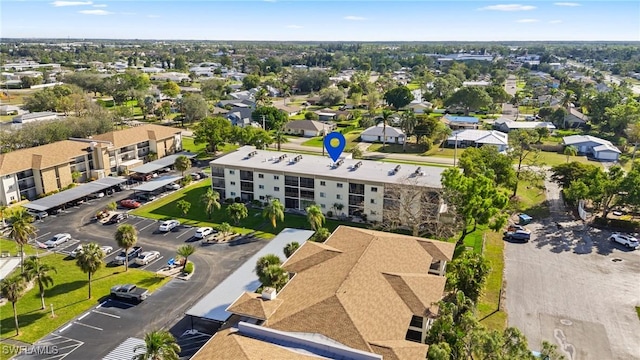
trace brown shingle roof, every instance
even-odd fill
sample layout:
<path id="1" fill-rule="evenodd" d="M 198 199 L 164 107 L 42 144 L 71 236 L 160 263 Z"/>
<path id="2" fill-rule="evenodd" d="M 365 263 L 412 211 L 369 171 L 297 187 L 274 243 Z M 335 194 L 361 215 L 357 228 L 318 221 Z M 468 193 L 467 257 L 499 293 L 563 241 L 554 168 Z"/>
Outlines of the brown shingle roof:
<path id="1" fill-rule="evenodd" d="M 323 244 L 307 242 L 282 266 L 296 274 L 276 298 L 284 302 L 267 320 L 263 326 L 283 331 L 319 333 L 355 349 L 371 352 L 389 354 L 390 358 L 406 359 L 425 358 L 427 346 L 406 341 L 405 337 L 413 314 L 424 315 L 442 296 L 446 278 L 427 274 L 433 259 L 444 257 L 450 261 L 455 245 L 408 236 L 341 226 Z"/>
<path id="2" fill-rule="evenodd" d="M 328 126 L 325 124 L 317 121 L 311 120 L 295 120 L 287 123 L 285 126 L 288 129 L 300 130 L 309 131 L 320 131 L 326 128 L 328 130 L 332 128 L 332 126 Z"/>
<path id="3" fill-rule="evenodd" d="M 265 320 L 275 312 L 282 303 L 282 300 L 278 299 L 270 300 L 266 300 L 262 299 L 261 294 L 245 292 L 230 306 L 225 310 L 235 314 L 242 315 L 263 320 Z"/>
<path id="4" fill-rule="evenodd" d="M 153 124 L 146 124 L 144 125 L 138 126 L 126 129 L 93 136 L 93 139 L 111 142 L 114 147 L 118 148 L 127 146 L 150 140 L 161 140 L 169 138 L 182 131 L 181 129 Z"/>
<path id="5" fill-rule="evenodd" d="M 83 155 L 87 153 L 86 149 L 89 147 L 89 143 L 67 140 L 63 140 L 55 143 L 24 149 L 14 151 L 0 155 L 0 174 L 11 174 L 30 169 L 46 169 L 56 165 L 67 163 L 73 158 Z"/>

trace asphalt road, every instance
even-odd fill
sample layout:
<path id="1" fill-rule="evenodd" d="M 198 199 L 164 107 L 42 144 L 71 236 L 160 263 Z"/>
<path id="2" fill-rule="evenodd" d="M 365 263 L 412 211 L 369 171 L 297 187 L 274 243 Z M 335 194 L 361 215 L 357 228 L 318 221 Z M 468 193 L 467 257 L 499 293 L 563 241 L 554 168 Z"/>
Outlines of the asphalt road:
<path id="1" fill-rule="evenodd" d="M 22 355 L 16 359 L 54 359 L 81 360 L 102 358 L 129 337 L 143 338 L 146 332 L 159 328 L 172 329 L 181 344 L 186 345 L 185 350 L 192 353 L 208 339 L 208 335 L 196 333 L 182 335 L 188 327 L 184 324 L 184 312 L 192 306 L 265 244 L 260 240 L 202 246 L 197 242 L 192 243 L 199 249 L 190 259 L 195 265 L 196 271 L 189 281 L 175 279 L 149 296 L 143 303 L 135 305 L 106 298 L 96 299 L 96 306 L 61 327 L 35 345 L 56 345 L 59 353 L 55 355 Z M 49 217 L 36 223 L 38 230 L 38 241 L 43 242 L 57 233 L 66 232 L 72 234 L 72 240 L 54 250 L 63 253 L 73 250 L 80 243 L 93 242 L 114 247 L 114 251 L 106 260 L 113 259 L 118 249 L 113 238 L 117 225 L 105 225 L 89 222 L 92 216 L 109 202 L 126 198 L 130 193 L 124 191 L 111 197 L 94 200 L 70 209 L 59 215 Z M 142 270 L 155 271 L 163 267 L 168 259 L 174 256 L 178 246 L 192 240 L 193 228 L 181 227 L 167 233 L 157 232 L 159 222 L 137 217 L 130 217 L 125 221 L 134 225 L 139 231 L 138 244 L 145 250 L 158 250 L 163 258 L 147 266 Z M 68 263 L 73 266 L 71 258 Z"/>
<path id="2" fill-rule="evenodd" d="M 564 210 L 557 186 L 548 182 L 547 191 L 553 222 L 549 219 L 528 226 L 533 232 L 531 242 L 523 244 L 506 243 L 505 254 L 506 304 L 509 325 L 519 327 L 527 337 L 531 348 L 539 350 L 543 339 L 556 344 L 568 360 L 611 359 L 640 359 L 640 325 L 634 307 L 640 305 L 640 285 L 637 280 L 640 269 L 640 250 L 631 251 L 607 240 L 609 233 L 587 227 L 580 221 L 574 221 Z M 555 220 L 561 224 L 561 228 L 556 227 Z"/>

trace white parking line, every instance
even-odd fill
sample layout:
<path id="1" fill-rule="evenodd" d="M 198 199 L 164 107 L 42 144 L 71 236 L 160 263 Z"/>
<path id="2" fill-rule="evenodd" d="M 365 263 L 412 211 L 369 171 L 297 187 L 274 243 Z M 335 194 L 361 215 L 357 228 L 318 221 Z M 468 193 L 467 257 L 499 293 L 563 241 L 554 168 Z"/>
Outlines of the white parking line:
<path id="1" fill-rule="evenodd" d="M 114 250 L 110 253 L 105 256 L 105 260 L 108 257 L 115 255 L 119 253 L 124 249 L 121 248 L 116 249 L 118 250 Z"/>
<path id="2" fill-rule="evenodd" d="M 176 237 L 177 238 L 179 238 L 189 233 L 189 231 L 185 231 L 183 232 Z"/>
<path id="3" fill-rule="evenodd" d="M 101 328 L 86 324 L 82 323 L 76 321 L 76 322 L 73 323 L 76 324 L 81 325 L 83 326 L 94 329 L 99 331 L 103 331 L 103 329 Z"/>
<path id="4" fill-rule="evenodd" d="M 91 313 L 88 312 L 82 315 L 82 316 L 78 318 L 78 320 L 82 320 L 83 319 Z"/>
<path id="5" fill-rule="evenodd" d="M 64 331 L 70 327 L 72 326 L 72 324 L 68 324 L 68 325 L 64 327 L 58 331 L 60 333 Z"/>
<path id="6" fill-rule="evenodd" d="M 161 257 L 160 257 L 154 261 L 140 268 L 141 270 L 145 270 L 146 268 L 164 258 L 163 257 L 162 255 Z"/>
<path id="7" fill-rule="evenodd" d="M 43 234 L 38 236 L 35 238 L 33 239 L 36 240 L 43 237 L 48 235 L 52 233 L 51 232 L 47 232 Z"/>
<path id="8" fill-rule="evenodd" d="M 107 301 L 105 301 L 101 303 L 95 308 L 99 308 L 103 306 Z"/>
<path id="9" fill-rule="evenodd" d="M 93 313 L 101 314 L 102 315 L 109 316 L 115 318 L 120 318 L 120 316 L 104 312 L 96 310 L 92 310 Z"/>
<path id="10" fill-rule="evenodd" d="M 136 226 L 141 223 L 147 220 L 148 219 L 144 219 L 143 217 L 143 219 L 135 223 L 134 226 Z"/>
<path id="11" fill-rule="evenodd" d="M 155 224 L 155 222 L 154 222 L 150 223 L 150 224 L 146 226 L 141 229 L 138 230 L 141 231 L 142 231 L 151 226 Z"/>

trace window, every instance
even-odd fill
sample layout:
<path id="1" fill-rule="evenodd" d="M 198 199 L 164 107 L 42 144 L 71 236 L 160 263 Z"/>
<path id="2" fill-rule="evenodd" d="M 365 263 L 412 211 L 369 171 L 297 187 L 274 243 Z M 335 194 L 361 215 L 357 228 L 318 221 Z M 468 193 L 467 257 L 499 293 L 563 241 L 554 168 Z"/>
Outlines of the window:
<path id="1" fill-rule="evenodd" d="M 229 170 L 229 174 L 234 175 L 235 174 L 235 170 Z"/>
<path id="2" fill-rule="evenodd" d="M 258 178 L 263 179 L 264 177 L 264 175 L 262 174 L 258 174 Z"/>
<path id="3" fill-rule="evenodd" d="M 325 204 L 320 204 L 321 208 L 324 208 L 322 209 L 326 208 L 326 205 Z"/>
<path id="4" fill-rule="evenodd" d="M 279 180 L 279 176 L 278 175 L 274 175 L 274 180 Z"/>
<path id="5" fill-rule="evenodd" d="M 230 192 L 231 197 L 232 196 L 235 196 L 237 194 L 234 192 Z"/>
<path id="6" fill-rule="evenodd" d="M 338 199 L 342 199 L 340 194 L 337 194 L 336 197 Z"/>
<path id="7" fill-rule="evenodd" d="M 259 189 L 264 189 L 264 185 L 259 185 Z"/>
<path id="8" fill-rule="evenodd" d="M 259 196 L 260 201 L 261 200 L 265 200 L 265 196 Z"/>
<path id="9" fill-rule="evenodd" d="M 327 195 L 323 192 L 320 192 L 320 196 L 321 198 L 325 198 L 326 196 Z"/>
<path id="10" fill-rule="evenodd" d="M 373 210 L 371 210 L 370 213 L 370 215 L 377 215 L 377 212 Z"/>
<path id="11" fill-rule="evenodd" d="M 281 189 L 278 187 L 274 187 L 274 191 L 278 191 Z"/>
<path id="12" fill-rule="evenodd" d="M 343 184 L 342 183 L 338 183 L 336 184 L 338 188 L 343 188 Z"/>
<path id="13" fill-rule="evenodd" d="M 378 191 L 377 187 L 371 187 L 371 192 L 377 192 Z"/>
<path id="14" fill-rule="evenodd" d="M 413 327 L 422 328 L 423 326 L 423 317 L 413 315 L 411 320 L 410 322 L 410 326 Z"/>
<path id="15" fill-rule="evenodd" d="M 230 184 L 231 185 L 236 185 L 235 181 L 231 181 Z"/>
<path id="16" fill-rule="evenodd" d="M 375 202 L 376 204 L 375 199 L 370 199 L 370 203 L 373 204 L 375 204 Z"/>
<path id="17" fill-rule="evenodd" d="M 324 181 L 320 181 L 320 185 L 322 186 L 326 186 L 326 182 Z"/>

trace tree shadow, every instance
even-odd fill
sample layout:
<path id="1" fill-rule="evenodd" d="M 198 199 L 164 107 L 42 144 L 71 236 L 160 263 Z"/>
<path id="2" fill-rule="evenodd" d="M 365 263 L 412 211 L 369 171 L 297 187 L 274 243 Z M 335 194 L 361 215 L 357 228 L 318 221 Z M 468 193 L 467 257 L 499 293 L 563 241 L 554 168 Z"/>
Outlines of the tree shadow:
<path id="1" fill-rule="evenodd" d="M 87 284 L 89 280 L 78 280 L 74 281 L 56 285 L 51 288 L 45 290 L 45 297 L 48 298 L 54 297 L 58 295 L 65 294 L 79 289 Z"/>
<path id="2" fill-rule="evenodd" d="M 22 336 L 26 331 L 24 328 L 45 317 L 49 313 L 45 310 L 40 311 L 40 310 L 22 314 L 18 313 L 18 323 Z M 2 329 L 2 332 L 7 332 L 6 339 L 14 338 L 16 337 L 15 332 L 15 325 L 13 315 L 13 311 L 9 309 L 10 316 L 1 320 L 0 323 L 0 329 Z M 19 303 L 16 305 L 19 306 Z"/>
<path id="3" fill-rule="evenodd" d="M 142 287 L 150 287 L 158 284 L 164 281 L 165 277 L 157 276 L 153 276 L 155 277 L 149 277 L 142 280 L 136 284 Z"/>
<path id="4" fill-rule="evenodd" d="M 113 273 L 105 275 L 95 278 L 91 279 L 94 281 L 96 281 L 107 278 L 117 275 L 123 272 L 124 272 L 124 270 L 122 271 L 114 271 Z M 123 265 L 118 265 L 121 266 Z"/>

